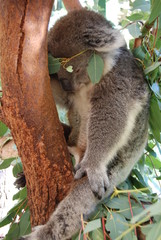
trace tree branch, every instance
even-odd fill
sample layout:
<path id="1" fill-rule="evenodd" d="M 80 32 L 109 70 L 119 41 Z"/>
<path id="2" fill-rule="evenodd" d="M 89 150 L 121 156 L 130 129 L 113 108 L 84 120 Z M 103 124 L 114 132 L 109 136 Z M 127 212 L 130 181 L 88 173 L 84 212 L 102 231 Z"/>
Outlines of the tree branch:
<path id="1" fill-rule="evenodd" d="M 53 1 L 51 0 L 43 0 L 39 1 L 31 0 L 20 1 L 6 0 L 0 0 L 0 12 L 1 34 L 0 42 L 1 50 L 1 75 L 3 94 L 3 104 L 1 108 L 2 118 L 5 116 L 10 128 L 14 141 L 17 146 L 19 154 L 21 158 L 26 179 L 28 195 L 28 202 L 30 209 L 32 226 L 43 224 L 46 222 L 58 203 L 67 195 L 70 185 L 73 180 L 72 167 L 69 154 L 64 137 L 62 127 L 59 121 L 57 111 L 53 99 L 48 72 L 47 41 L 48 22 L 50 17 Z"/>
<path id="2" fill-rule="evenodd" d="M 81 4 L 80 4 L 79 0 L 63 0 L 64 5 L 65 7 L 68 12 L 74 10 L 78 10 L 82 8 Z"/>

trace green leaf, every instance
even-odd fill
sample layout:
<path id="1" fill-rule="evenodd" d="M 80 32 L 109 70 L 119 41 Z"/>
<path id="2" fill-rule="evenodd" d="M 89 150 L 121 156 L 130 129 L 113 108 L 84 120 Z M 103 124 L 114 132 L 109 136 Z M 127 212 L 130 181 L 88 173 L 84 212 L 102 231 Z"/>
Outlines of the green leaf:
<path id="1" fill-rule="evenodd" d="M 149 146 L 147 145 L 146 149 L 150 154 L 151 155 L 155 158 L 157 157 L 157 155 L 155 151 Z"/>
<path id="2" fill-rule="evenodd" d="M 17 213 L 18 214 L 22 212 L 22 208 L 23 210 L 26 206 L 27 204 L 27 200 L 26 202 L 24 199 L 18 202 L 18 203 L 14 205 L 15 206 L 11 208 L 8 212 L 8 214 L 12 213 L 16 214 Z"/>
<path id="3" fill-rule="evenodd" d="M 137 38 L 141 35 L 140 26 L 138 23 L 134 22 L 133 24 L 127 26 L 127 28 L 129 32 L 133 38 Z"/>
<path id="4" fill-rule="evenodd" d="M 140 59 L 143 60 L 145 59 L 145 52 L 143 50 L 142 46 L 140 46 L 138 47 L 133 50 L 133 54 L 135 57 Z"/>
<path id="5" fill-rule="evenodd" d="M 138 179 L 139 183 L 143 184 L 142 185 L 142 187 L 147 187 L 147 186 L 142 176 L 138 170 L 137 169 L 133 169 L 132 173 L 135 174 Z M 141 187 L 140 186 L 140 188 L 141 188 Z"/>
<path id="6" fill-rule="evenodd" d="M 73 66 L 68 66 L 66 69 L 67 72 L 72 73 L 73 71 Z"/>
<path id="7" fill-rule="evenodd" d="M 132 4 L 132 10 L 140 9 L 141 10 L 144 12 L 150 11 L 150 5 L 149 1 L 143 0 L 135 0 Z"/>
<path id="8" fill-rule="evenodd" d="M 23 163 L 19 162 L 18 163 L 17 162 L 13 168 L 12 173 L 13 171 L 13 176 L 16 177 L 17 177 L 17 174 L 24 171 L 23 170 L 22 164 Z"/>
<path id="9" fill-rule="evenodd" d="M 157 68 L 161 65 L 161 62 L 156 62 L 154 63 L 150 66 L 145 69 L 144 72 L 146 74 L 150 73 L 151 72 Z"/>
<path id="10" fill-rule="evenodd" d="M 151 88 L 154 93 L 156 96 L 157 97 L 161 99 L 161 90 L 159 84 L 156 82 L 152 84 Z"/>
<path id="11" fill-rule="evenodd" d="M 91 239 L 94 240 L 104 240 L 103 232 L 102 229 L 96 229 L 98 230 L 94 230 L 91 235 L 92 235 Z"/>
<path id="12" fill-rule="evenodd" d="M 101 227 L 101 220 L 99 219 L 98 219 L 88 222 L 84 230 L 84 234 L 85 233 L 92 231 Z"/>
<path id="13" fill-rule="evenodd" d="M 160 162 L 159 158 L 156 158 L 152 156 L 149 157 L 151 158 L 147 157 L 145 159 L 145 164 L 151 168 L 152 170 L 154 165 L 155 169 L 160 169 L 161 167 L 161 160 Z"/>
<path id="14" fill-rule="evenodd" d="M 149 218 L 150 217 L 161 214 L 161 201 L 158 201 L 158 202 L 152 205 L 144 210 L 140 213 L 134 217 L 132 218 L 131 222 L 134 223 L 138 222 L 138 221 L 148 214 Z"/>
<path id="15" fill-rule="evenodd" d="M 24 200 L 27 196 L 27 190 L 26 186 L 14 195 L 13 196 L 13 200 L 19 199 Z"/>
<path id="16" fill-rule="evenodd" d="M 0 228 L 6 225 L 7 225 L 12 222 L 13 218 L 14 218 L 15 214 L 16 213 L 12 212 L 10 213 L 2 219 L 1 218 L 0 224 Z"/>
<path id="17" fill-rule="evenodd" d="M 90 58 L 90 59 L 88 63 L 87 71 L 90 79 L 94 84 L 99 82 L 102 76 L 104 67 L 104 63 L 102 57 L 101 57 L 97 54 L 94 52 Z"/>
<path id="18" fill-rule="evenodd" d="M 19 237 L 19 231 L 20 233 L 19 224 L 17 223 L 13 223 L 10 228 L 9 231 L 6 236 L 5 240 L 17 240 Z"/>
<path id="19" fill-rule="evenodd" d="M 116 239 L 118 237 L 125 231 L 128 229 L 128 225 L 126 220 L 122 215 L 111 211 L 111 212 L 107 214 L 106 226 L 106 230 L 110 232 L 110 234 L 109 234 L 112 239 Z M 131 233 L 130 233 L 126 235 L 127 239 L 130 240 L 131 238 Z"/>
<path id="20" fill-rule="evenodd" d="M 0 165 L 0 170 L 8 168 L 11 164 L 16 158 L 11 158 L 7 159 L 4 159 L 2 163 Z"/>
<path id="21" fill-rule="evenodd" d="M 48 54 L 48 65 L 49 73 L 50 75 L 58 72 L 60 69 L 61 64 L 58 58 L 54 58 L 51 54 Z"/>
<path id="22" fill-rule="evenodd" d="M 153 0 L 152 3 L 152 8 L 151 13 L 149 19 L 149 23 L 150 23 L 154 20 L 160 15 L 161 11 L 161 1 L 159 0 Z"/>
<path id="23" fill-rule="evenodd" d="M 116 209 L 120 210 L 121 214 L 128 219 L 131 219 L 132 215 L 131 217 L 131 212 L 129 204 L 128 197 L 123 195 L 120 195 L 119 198 L 115 197 L 116 198 L 111 199 L 104 204 L 108 206 L 108 208 L 115 209 Z M 142 207 L 140 207 L 139 203 L 137 203 L 133 200 L 131 198 L 131 203 L 133 214 L 136 215 L 141 211 L 142 211 Z"/>
<path id="24" fill-rule="evenodd" d="M 149 121 L 152 132 L 157 141 L 161 143 L 161 139 L 160 135 L 161 129 L 161 112 L 159 108 L 158 103 L 155 97 L 153 97 L 151 98 L 150 107 L 150 117 Z"/>
<path id="25" fill-rule="evenodd" d="M 141 20 L 143 18 L 144 14 L 141 12 L 139 13 L 135 13 L 130 16 L 127 17 L 128 20 L 132 21 Z"/>
<path id="26" fill-rule="evenodd" d="M 19 235 L 22 236 L 28 234 L 27 230 L 28 232 L 29 230 L 29 225 L 31 230 L 30 221 L 30 214 L 29 210 L 26 210 L 24 214 L 22 216 L 19 223 L 20 233 Z"/>
<path id="27" fill-rule="evenodd" d="M 0 121 L 0 137 L 5 136 L 3 135 L 7 132 L 8 128 L 5 124 Z"/>

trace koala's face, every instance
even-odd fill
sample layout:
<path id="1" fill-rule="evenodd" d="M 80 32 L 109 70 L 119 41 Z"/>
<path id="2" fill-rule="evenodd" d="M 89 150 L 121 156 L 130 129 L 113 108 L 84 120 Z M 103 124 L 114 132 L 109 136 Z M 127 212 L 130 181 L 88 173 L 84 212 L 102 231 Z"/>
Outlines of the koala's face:
<path id="1" fill-rule="evenodd" d="M 58 80 L 59 80 L 61 84 L 63 89 L 66 91 L 73 92 L 77 91 L 83 86 L 89 83 L 90 81 L 89 77 L 88 76 L 87 69 L 89 57 L 88 58 L 87 54 L 83 54 L 79 56 L 76 56 L 78 57 L 72 59 L 64 66 L 62 66 L 57 74 L 58 76 Z M 65 69 L 69 66 L 72 66 L 73 70 L 72 72 L 69 72 Z"/>

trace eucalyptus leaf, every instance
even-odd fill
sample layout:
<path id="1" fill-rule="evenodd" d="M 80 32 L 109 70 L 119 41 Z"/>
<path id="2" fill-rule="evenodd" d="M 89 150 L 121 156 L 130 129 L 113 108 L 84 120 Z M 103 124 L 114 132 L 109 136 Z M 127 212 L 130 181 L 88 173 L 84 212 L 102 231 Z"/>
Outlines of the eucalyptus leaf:
<path id="1" fill-rule="evenodd" d="M 130 4 L 132 4 L 132 10 L 136 10 L 139 9 L 143 11 L 143 12 L 150 11 L 150 2 L 145 0 L 136 0 Z"/>
<path id="2" fill-rule="evenodd" d="M 67 72 L 72 73 L 73 71 L 73 66 L 68 66 L 66 69 Z"/>
<path id="3" fill-rule="evenodd" d="M 5 238 L 5 240 L 15 240 L 19 238 L 19 231 L 20 233 L 19 224 L 17 223 L 13 223 L 10 228 Z"/>
<path id="4" fill-rule="evenodd" d="M 13 170 L 13 176 L 16 177 L 17 177 L 18 173 L 23 172 L 22 162 L 21 164 L 21 162 L 17 162 L 13 168 L 12 172 Z"/>
<path id="5" fill-rule="evenodd" d="M 152 84 L 151 88 L 154 93 L 156 96 L 157 97 L 161 99 L 161 88 L 157 82 L 156 82 Z"/>
<path id="6" fill-rule="evenodd" d="M 10 224 L 15 216 L 15 213 L 13 212 L 10 213 L 6 215 L 8 216 L 5 216 L 4 218 L 0 220 L 0 228 L 6 225 Z"/>
<path id="7" fill-rule="evenodd" d="M 149 167 L 153 169 L 155 165 L 155 169 L 160 169 L 161 167 L 161 162 L 159 158 L 156 158 L 152 156 L 148 157 L 148 155 L 145 159 L 145 164 L 149 166 Z"/>
<path id="8" fill-rule="evenodd" d="M 147 74 L 153 71 L 161 65 L 161 62 L 156 62 L 154 63 L 150 66 L 145 69 L 144 72 L 146 74 Z"/>
<path id="9" fill-rule="evenodd" d="M 140 26 L 138 23 L 135 22 L 127 26 L 127 28 L 129 32 L 133 38 L 137 38 L 141 35 Z"/>
<path id="10" fill-rule="evenodd" d="M 159 108 L 158 103 L 155 97 L 153 97 L 151 98 L 150 107 L 150 117 L 149 121 L 152 132 L 157 141 L 159 141 L 161 144 L 161 139 L 160 135 L 161 131 L 161 112 Z"/>
<path id="11" fill-rule="evenodd" d="M 156 240 L 161 240 L 161 221 L 157 223 L 153 226 L 153 227 L 148 233 L 147 238 L 146 236 L 146 240 L 153 240 L 151 239 Z"/>
<path id="12" fill-rule="evenodd" d="M 19 191 L 13 196 L 13 200 L 19 199 L 23 199 L 22 200 L 26 198 L 27 196 L 27 190 L 26 185 L 24 188 Z"/>
<path id="13" fill-rule="evenodd" d="M 133 54 L 135 57 L 140 59 L 143 60 L 145 59 L 145 53 L 142 46 L 140 46 L 138 47 L 133 50 Z"/>
<path id="14" fill-rule="evenodd" d="M 118 209 L 121 215 L 122 215 L 128 219 L 131 219 L 132 216 L 131 213 L 128 197 L 123 195 L 120 195 L 118 198 L 116 197 L 112 199 L 111 199 L 104 204 L 108 206 L 108 208 L 114 209 Z M 141 210 L 142 212 L 142 207 L 140 207 L 140 204 L 135 202 L 135 201 L 131 199 L 130 202 L 131 200 L 131 207 L 134 215 L 137 215 Z"/>
<path id="15" fill-rule="evenodd" d="M 84 234 L 85 233 L 92 231 L 101 227 L 101 220 L 99 219 L 98 219 L 88 222 L 84 230 Z"/>
<path id="16" fill-rule="evenodd" d="M 144 14 L 141 12 L 139 13 L 135 13 L 130 16 L 127 17 L 128 20 L 132 21 L 141 20 L 143 18 Z"/>
<path id="17" fill-rule="evenodd" d="M 135 223 L 138 222 L 138 221 L 146 216 L 150 217 L 149 218 L 156 215 L 161 214 L 161 201 L 157 201 L 159 202 L 155 203 L 151 206 L 142 211 L 141 213 L 132 218 L 131 223 Z"/>
<path id="18" fill-rule="evenodd" d="M 154 20 L 160 15 L 161 11 L 161 1 L 159 0 L 153 0 L 152 3 L 152 8 L 151 13 L 149 19 L 149 23 L 150 23 Z"/>
<path id="19" fill-rule="evenodd" d="M 61 64 L 58 58 L 54 58 L 51 54 L 48 54 L 48 65 L 49 73 L 50 75 L 58 72 L 60 69 Z"/>
<path id="20" fill-rule="evenodd" d="M 0 165 L 0 170 L 8 168 L 11 164 L 16 158 L 7 158 L 9 159 L 4 159 L 2 163 Z"/>
<path id="21" fill-rule="evenodd" d="M 102 76 L 104 67 L 104 63 L 102 57 L 101 57 L 97 54 L 94 52 L 90 58 L 89 62 L 88 63 L 87 71 L 90 79 L 93 84 L 94 82 L 94 84 L 99 82 Z"/>
<path id="22" fill-rule="evenodd" d="M 94 230 L 91 235 L 92 235 L 92 240 L 104 240 L 103 232 L 102 229 L 96 229 L 98 230 Z"/>
<path id="23" fill-rule="evenodd" d="M 116 239 L 118 237 L 129 228 L 126 220 L 122 215 L 111 211 L 110 214 L 108 211 L 106 222 L 106 230 L 110 232 L 110 234 L 109 234 L 112 239 Z M 127 239 L 128 240 L 132 239 L 130 235 L 132 234 L 130 233 L 129 233 L 126 235 Z"/>
<path id="24" fill-rule="evenodd" d="M 25 235 L 29 233 L 29 226 L 31 231 L 30 220 L 30 214 L 29 210 L 26 210 L 22 216 L 21 216 L 19 224 L 20 230 L 20 234 L 18 235 L 22 236 Z"/>
<path id="25" fill-rule="evenodd" d="M 5 124 L 0 121 L 0 137 L 5 136 L 3 135 L 7 132 L 8 128 Z"/>
<path id="26" fill-rule="evenodd" d="M 22 212 L 22 208 L 23 209 L 26 207 L 27 201 L 24 201 L 24 199 L 20 201 L 11 208 L 8 212 L 8 214 L 13 213 L 17 213 L 18 214 Z"/>

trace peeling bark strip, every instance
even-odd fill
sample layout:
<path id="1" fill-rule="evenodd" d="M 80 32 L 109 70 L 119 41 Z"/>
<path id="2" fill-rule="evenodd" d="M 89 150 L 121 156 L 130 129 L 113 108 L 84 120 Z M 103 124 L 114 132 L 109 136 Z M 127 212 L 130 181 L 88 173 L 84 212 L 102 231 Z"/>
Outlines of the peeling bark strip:
<path id="1" fill-rule="evenodd" d="M 2 103 L 2 112 L 7 124 L 11 130 L 13 137 L 18 149 L 22 161 L 27 183 L 29 205 L 31 214 L 31 222 L 33 226 L 44 223 L 48 220 L 49 216 L 54 209 L 57 203 L 61 201 L 65 196 L 73 179 L 71 162 L 63 134 L 63 131 L 58 119 L 56 108 L 53 100 L 48 73 L 47 54 L 47 28 L 53 2 L 52 0 L 42 0 L 38 1 L 32 0 L 0 0 L 0 12 L 1 36 L 0 40 L 1 52 L 1 74 L 3 94 Z"/>

